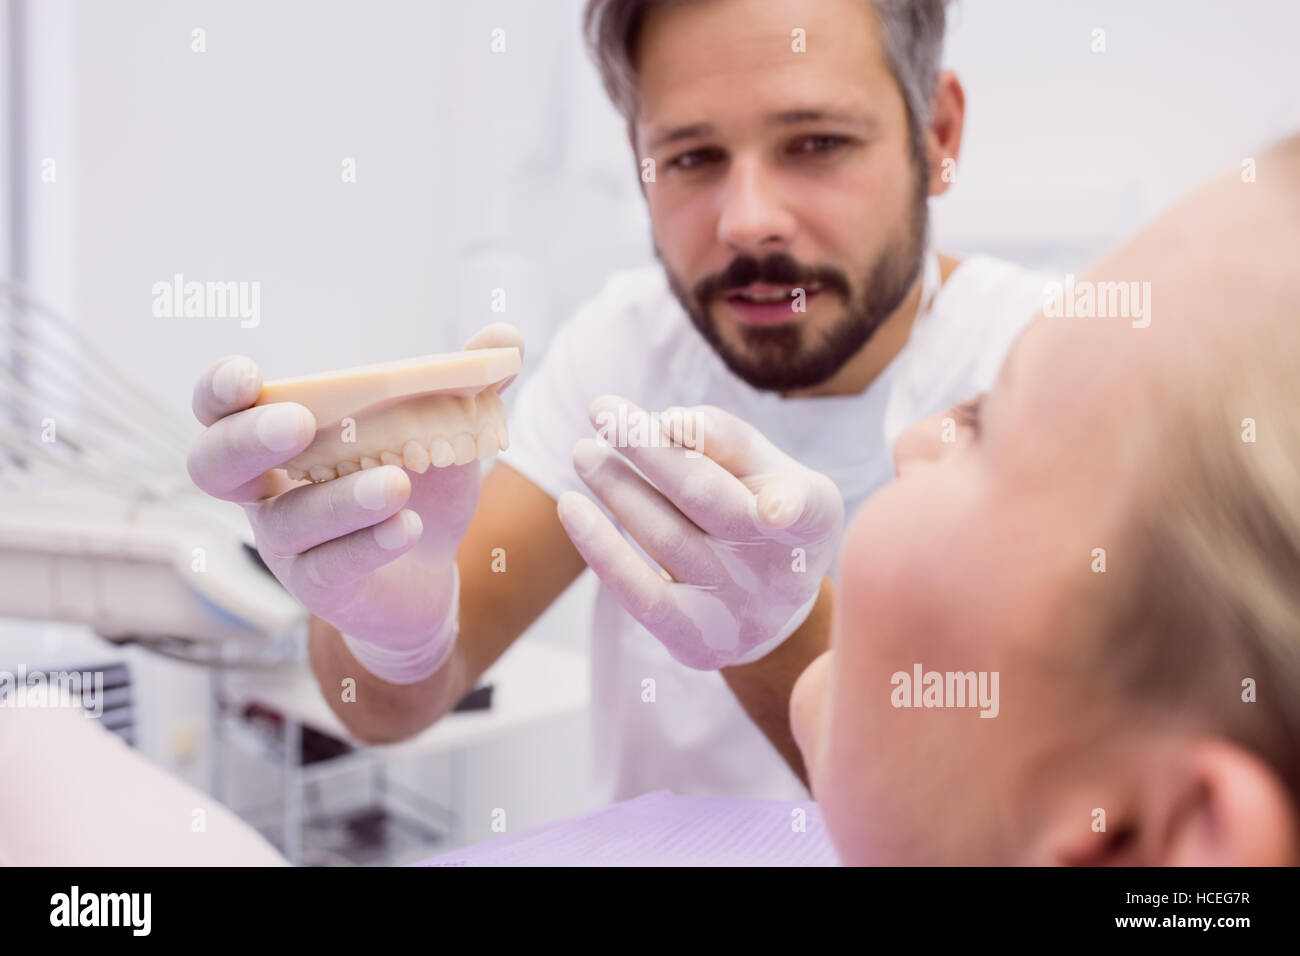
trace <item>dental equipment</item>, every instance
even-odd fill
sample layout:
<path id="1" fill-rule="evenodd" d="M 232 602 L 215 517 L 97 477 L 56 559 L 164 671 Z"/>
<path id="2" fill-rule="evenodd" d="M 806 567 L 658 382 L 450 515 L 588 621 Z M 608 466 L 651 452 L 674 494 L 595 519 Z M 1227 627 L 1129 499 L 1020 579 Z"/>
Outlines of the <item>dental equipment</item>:
<path id="1" fill-rule="evenodd" d="M 192 431 L 114 368 L 70 323 L 10 282 L 0 284 L 0 375 L 0 616 L 82 623 L 109 640 L 132 640 L 185 659 L 210 664 L 218 648 L 234 646 L 253 656 L 264 655 L 306 621 L 305 611 L 264 567 L 240 507 L 208 497 L 194 488 L 184 468 Z"/>

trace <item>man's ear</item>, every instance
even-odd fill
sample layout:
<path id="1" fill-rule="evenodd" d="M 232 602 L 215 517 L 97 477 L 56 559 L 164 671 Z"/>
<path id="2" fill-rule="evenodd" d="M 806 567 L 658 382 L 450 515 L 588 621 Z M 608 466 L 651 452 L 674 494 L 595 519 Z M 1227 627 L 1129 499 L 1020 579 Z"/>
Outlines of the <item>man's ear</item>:
<path id="1" fill-rule="evenodd" d="M 1052 862 L 1069 865 L 1201 866 L 1275 866 L 1300 864 L 1300 815 L 1279 775 L 1261 759 L 1236 744 L 1204 739 L 1179 742 L 1151 751 L 1138 764 L 1127 761 L 1110 767 L 1107 774 L 1125 772 L 1127 780 L 1103 780 L 1100 789 L 1111 796 L 1098 801 L 1107 805 L 1104 831 L 1077 826 L 1058 828 L 1048 854 Z"/>
<path id="2" fill-rule="evenodd" d="M 929 195 L 936 196 L 945 193 L 956 179 L 958 155 L 960 150 L 964 120 L 965 96 L 961 83 L 953 71 L 941 71 L 931 103 L 931 118 L 925 139 L 930 176 Z"/>
<path id="3" fill-rule="evenodd" d="M 634 162 L 634 168 L 639 188 L 644 198 L 646 193 L 646 184 L 642 176 L 642 162 L 644 158 L 638 152 L 636 122 L 633 118 L 626 121 L 626 133 L 629 146 Z"/>

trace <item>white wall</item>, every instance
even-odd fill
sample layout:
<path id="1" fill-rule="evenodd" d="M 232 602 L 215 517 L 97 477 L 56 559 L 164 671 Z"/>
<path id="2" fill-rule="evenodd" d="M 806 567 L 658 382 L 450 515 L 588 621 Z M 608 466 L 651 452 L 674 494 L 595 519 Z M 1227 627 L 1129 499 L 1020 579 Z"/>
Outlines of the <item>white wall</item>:
<path id="1" fill-rule="evenodd" d="M 963 80 L 968 96 L 965 136 L 955 190 L 932 205 L 938 238 L 956 249 L 985 249 L 1035 257 L 1050 247 L 1044 261 L 1067 268 L 1082 264 L 1068 259 L 1076 250 L 1087 260 L 1202 181 L 1233 166 L 1263 145 L 1300 126 L 1300 78 L 1295 41 L 1300 34 L 1300 5 L 1288 0 L 1244 0 L 1230 3 L 1207 0 L 1000 0 L 993 2 L 958 1 L 951 15 L 945 61 Z M 1092 53 L 1093 29 L 1104 29 L 1105 53 Z"/>
<path id="2" fill-rule="evenodd" d="M 493 320 L 482 259 L 465 248 L 490 238 L 486 213 L 494 200 L 504 201 L 505 228 L 525 260 L 522 267 L 503 257 L 509 319 L 534 332 L 595 289 L 612 266 L 645 258 L 648 230 L 635 214 L 610 221 L 608 211 L 619 206 L 588 172 L 592 158 L 572 151 L 593 142 L 598 165 L 620 159 L 617 142 L 602 125 L 594 77 L 579 69 L 578 3 L 357 3 L 325 2 L 88 3 L 82 8 L 81 121 L 83 134 L 82 315 L 88 328 L 180 410 L 197 371 L 221 353 L 247 352 L 272 376 L 458 347 L 468 331 Z M 261 280 L 264 312 L 259 328 L 242 330 L 236 321 L 157 320 L 150 315 L 151 284 L 177 272 L 193 278 Z M 506 28 L 506 53 L 489 52 L 492 27 Z M 207 53 L 191 53 L 191 29 L 206 29 Z M 343 158 L 356 158 L 358 182 L 341 182 Z"/>
<path id="3" fill-rule="evenodd" d="M 19 24 L 25 50 L 27 74 L 22 78 L 26 127 L 20 168 L 11 171 L 12 181 L 22 192 L 23 222 L 27 235 L 21 252 L 26 274 L 21 277 L 31 288 L 41 290 L 43 301 L 66 314 L 76 313 L 80 305 L 80 273 L 78 260 L 79 198 L 81 188 L 79 111 L 82 105 L 78 85 L 79 5 L 71 0 L 47 0 L 43 3 L 10 1 L 20 9 Z"/>
<path id="4" fill-rule="evenodd" d="M 253 354 L 272 376 L 456 346 L 469 330 L 497 317 L 487 310 L 489 284 L 506 283 L 510 319 L 524 327 L 533 346 L 617 265 L 649 260 L 648 228 L 621 131 L 579 43 L 580 0 L 374 3 L 139 0 L 78 4 L 73 49 L 79 76 L 77 146 L 62 168 L 81 198 L 74 254 L 81 264 L 77 303 L 84 323 L 109 352 L 182 413 L 197 369 L 231 350 Z M 1094 251 L 1131 229 L 1190 186 L 1300 122 L 1294 37 L 1300 36 L 1300 3 L 1253 2 L 961 0 L 953 11 L 947 59 L 967 84 L 969 113 L 957 188 L 935 206 L 936 236 L 952 248 L 1021 250 L 1037 245 Z M 256 330 L 228 320 L 159 320 L 149 314 L 151 284 L 178 271 L 191 277 L 261 280 L 264 318 Z M 358 160 L 358 183 L 339 181 L 344 156 Z M 506 29 L 507 53 L 489 52 L 492 27 Z M 470 249 L 495 230 L 509 237 L 478 255 Z M 206 29 L 207 53 L 191 53 L 191 29 Z M 1089 52 L 1095 26 L 1106 30 L 1106 53 Z M 504 202 L 506 218 L 493 222 L 492 203 Z M 48 246 L 68 237 L 59 232 L 37 237 Z"/>

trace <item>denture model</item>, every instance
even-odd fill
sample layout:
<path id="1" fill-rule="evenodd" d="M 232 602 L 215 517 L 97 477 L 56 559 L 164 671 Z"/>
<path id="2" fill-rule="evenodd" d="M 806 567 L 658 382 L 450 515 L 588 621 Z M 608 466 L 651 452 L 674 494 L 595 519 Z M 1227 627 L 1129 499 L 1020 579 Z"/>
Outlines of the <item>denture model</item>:
<path id="1" fill-rule="evenodd" d="M 505 408 L 496 390 L 505 380 L 517 374 L 521 366 L 520 350 L 510 347 L 430 355 L 265 383 L 255 405 L 294 401 L 307 407 L 317 419 L 317 434 L 309 446 L 284 465 L 290 478 L 323 482 L 383 464 L 398 465 L 422 474 L 429 468 L 463 464 L 490 457 L 509 446 Z"/>

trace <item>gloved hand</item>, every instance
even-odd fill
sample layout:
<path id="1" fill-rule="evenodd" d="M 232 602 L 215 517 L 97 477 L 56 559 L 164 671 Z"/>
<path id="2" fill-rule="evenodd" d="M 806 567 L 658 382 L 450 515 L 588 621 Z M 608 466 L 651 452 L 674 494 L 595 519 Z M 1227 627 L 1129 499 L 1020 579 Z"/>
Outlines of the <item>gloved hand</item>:
<path id="1" fill-rule="evenodd" d="M 789 458 L 749 424 L 714 406 L 669 409 L 656 421 L 639 408 L 615 396 L 601 396 L 590 406 L 589 417 L 609 444 L 586 438 L 572 452 L 577 473 L 663 571 L 652 568 L 592 501 L 574 491 L 562 494 L 557 504 L 560 519 L 579 552 L 625 610 L 660 640 L 676 660 L 695 669 L 713 669 L 752 662 L 772 651 L 804 622 L 816 601 L 822 579 L 837 552 L 844 519 L 842 498 L 833 481 Z"/>
<path id="2" fill-rule="evenodd" d="M 393 465 L 367 469 L 321 484 L 291 481 L 281 466 L 311 443 L 317 426 L 311 411 L 294 402 L 251 407 L 262 387 L 262 373 L 250 358 L 229 355 L 210 366 L 195 384 L 192 409 L 206 428 L 189 451 L 188 468 L 195 485 L 212 496 L 241 504 L 249 518 L 260 555 L 277 579 L 311 612 L 339 629 L 352 652 L 371 673 L 395 683 L 413 683 L 435 672 L 450 654 L 457 634 L 459 582 L 454 555 L 476 507 L 480 485 L 480 462 L 430 469 L 420 476 Z M 476 333 L 464 348 L 524 347 L 520 333 L 500 322 Z"/>

